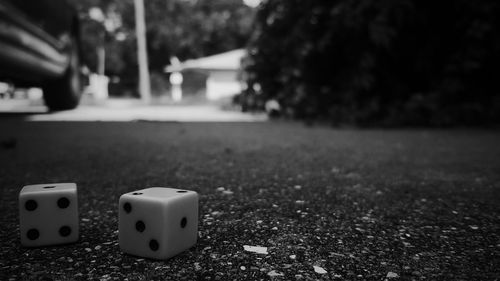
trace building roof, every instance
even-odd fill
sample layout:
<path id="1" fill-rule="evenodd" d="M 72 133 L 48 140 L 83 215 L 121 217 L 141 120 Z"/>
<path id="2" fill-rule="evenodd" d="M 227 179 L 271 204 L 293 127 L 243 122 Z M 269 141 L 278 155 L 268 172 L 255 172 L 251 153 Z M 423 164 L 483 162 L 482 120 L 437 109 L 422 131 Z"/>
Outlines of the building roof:
<path id="1" fill-rule="evenodd" d="M 237 49 L 230 51 L 210 56 L 200 58 L 196 59 L 192 59 L 182 62 L 178 65 L 168 65 L 165 69 L 166 72 L 180 71 L 189 69 L 200 70 L 237 70 L 240 68 L 242 59 L 246 54 L 246 49 Z"/>

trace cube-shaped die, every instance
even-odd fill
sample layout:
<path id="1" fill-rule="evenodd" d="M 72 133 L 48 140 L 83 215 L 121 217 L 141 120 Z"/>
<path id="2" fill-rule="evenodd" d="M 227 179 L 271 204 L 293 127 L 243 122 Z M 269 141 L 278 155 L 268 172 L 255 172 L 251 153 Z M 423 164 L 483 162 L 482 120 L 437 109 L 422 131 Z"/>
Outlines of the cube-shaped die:
<path id="1" fill-rule="evenodd" d="M 126 253 L 138 256 L 155 259 L 166 259 L 176 255 L 188 249 L 196 244 L 198 227 L 198 194 L 193 191 L 178 189 L 158 187 L 154 187 L 123 194 L 119 200 L 119 244 L 122 251 Z"/>
<path id="2" fill-rule="evenodd" d="M 19 194 L 20 241 L 23 246 L 32 247 L 62 244 L 77 242 L 79 235 L 79 222 L 77 192 L 77 187 L 75 183 L 58 183 L 56 184 L 44 184 L 30 185 L 23 187 Z"/>

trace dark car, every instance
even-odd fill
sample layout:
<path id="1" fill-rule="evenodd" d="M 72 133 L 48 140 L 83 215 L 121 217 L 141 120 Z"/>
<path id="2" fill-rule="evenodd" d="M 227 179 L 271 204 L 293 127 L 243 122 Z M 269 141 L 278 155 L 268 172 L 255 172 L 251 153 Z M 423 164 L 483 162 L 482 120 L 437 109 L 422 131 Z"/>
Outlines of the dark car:
<path id="1" fill-rule="evenodd" d="M 81 93 L 79 22 L 77 13 L 65 0 L 0 0 L 0 80 L 12 82 L 17 86 L 28 87 L 39 87 L 43 89 L 45 104 L 52 110 L 62 110 L 75 108 L 78 104 Z"/>

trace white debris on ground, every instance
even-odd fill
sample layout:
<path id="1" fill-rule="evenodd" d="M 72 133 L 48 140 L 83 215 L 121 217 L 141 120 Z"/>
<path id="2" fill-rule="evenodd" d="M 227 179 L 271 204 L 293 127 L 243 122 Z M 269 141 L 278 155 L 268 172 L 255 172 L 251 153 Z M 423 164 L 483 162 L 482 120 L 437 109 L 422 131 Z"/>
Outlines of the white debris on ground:
<path id="1" fill-rule="evenodd" d="M 218 192 L 220 192 L 224 195 L 230 195 L 234 194 L 234 192 L 228 189 L 226 189 L 223 187 L 220 187 L 216 188 L 217 193 Z"/>
<path id="2" fill-rule="evenodd" d="M 337 167 L 332 167 L 331 172 L 331 173 L 336 174 L 338 174 L 342 171 Z"/>
<path id="3" fill-rule="evenodd" d="M 268 271 L 268 276 L 273 277 L 280 276 L 284 276 L 284 274 L 278 271 L 274 270 L 273 270 L 269 272 Z"/>
<path id="4" fill-rule="evenodd" d="M 317 266 L 313 266 L 315 272 L 319 274 L 326 274 L 327 272 L 324 268 Z"/>
<path id="5" fill-rule="evenodd" d="M 386 278 L 397 278 L 400 276 L 396 273 L 392 272 L 388 272 L 386 276 Z"/>
<path id="6" fill-rule="evenodd" d="M 260 254 L 268 254 L 267 249 L 267 247 L 253 246 L 243 245 L 245 251 L 252 252 Z"/>

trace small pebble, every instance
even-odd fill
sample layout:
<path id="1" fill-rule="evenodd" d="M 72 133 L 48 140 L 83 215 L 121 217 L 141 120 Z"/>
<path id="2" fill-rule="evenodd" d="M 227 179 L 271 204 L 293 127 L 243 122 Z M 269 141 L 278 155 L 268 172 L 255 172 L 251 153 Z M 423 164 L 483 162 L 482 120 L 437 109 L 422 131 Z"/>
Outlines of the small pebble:
<path id="1" fill-rule="evenodd" d="M 392 272 L 388 272 L 386 276 L 386 278 L 397 278 L 400 276 L 396 273 Z"/>
<path id="2" fill-rule="evenodd" d="M 324 268 L 317 266 L 313 266 L 314 271 L 319 274 L 326 274 L 327 272 Z"/>
<path id="3" fill-rule="evenodd" d="M 271 270 L 273 271 L 268 272 L 268 276 L 272 277 L 279 276 L 284 276 L 284 274 L 275 270 Z"/>
<path id="4" fill-rule="evenodd" d="M 268 254 L 267 249 L 267 247 L 253 246 L 243 245 L 245 251 L 252 252 L 260 254 Z"/>

